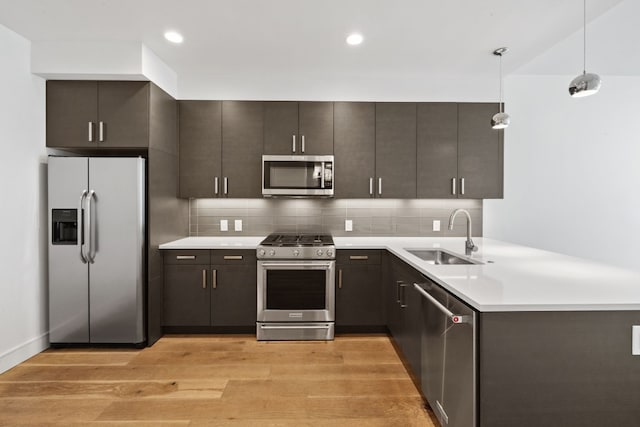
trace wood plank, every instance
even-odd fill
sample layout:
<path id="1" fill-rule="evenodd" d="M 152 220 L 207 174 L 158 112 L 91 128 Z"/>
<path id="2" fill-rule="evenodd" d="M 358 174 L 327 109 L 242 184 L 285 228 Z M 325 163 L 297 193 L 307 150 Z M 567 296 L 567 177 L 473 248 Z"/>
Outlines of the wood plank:
<path id="1" fill-rule="evenodd" d="M 296 378 L 332 380 L 341 379 L 367 379 L 371 378 L 384 379 L 405 379 L 410 378 L 403 365 L 398 359 L 398 363 L 390 364 L 373 364 L 351 365 L 337 365 L 317 366 L 301 364 L 295 364 L 284 366 L 272 366 L 271 371 L 271 377 L 285 379 Z"/>
<path id="2" fill-rule="evenodd" d="M 23 363 L 25 365 L 116 365 L 125 365 L 143 351 L 131 352 L 72 352 L 64 351 L 50 350 L 36 355 Z"/>
<path id="3" fill-rule="evenodd" d="M 252 379 L 267 378 L 270 374 L 270 366 L 246 365 L 196 366 L 185 365 L 181 366 L 164 365 L 158 366 L 128 366 L 124 367 L 116 366 L 112 367 L 96 366 L 28 366 L 20 365 L 1 375 L 0 376 L 0 383 L 7 381 L 96 381 L 117 380 L 124 381 L 147 380 L 182 380 L 206 378 L 211 379 L 215 378 L 228 379 Z"/>
<path id="4" fill-rule="evenodd" d="M 193 399 L 189 400 L 167 399 L 117 401 L 108 406 L 100 416 L 99 420 L 138 419 L 160 419 L 167 420 L 188 418 L 193 420 L 212 419 L 282 419 L 297 418 L 320 419 L 351 418 L 381 418 L 418 417 L 426 415 L 421 397 L 382 397 L 330 398 L 317 398 L 289 397 L 285 399 L 266 396 L 262 397 L 246 396 L 242 399 L 221 399 L 215 400 Z"/>
<path id="5" fill-rule="evenodd" d="M 182 351 L 184 352 L 148 352 L 137 355 L 130 363 L 132 365 L 160 365 L 165 364 L 180 365 L 184 364 L 193 365 L 214 365 L 218 366 L 228 364 L 236 365 L 239 364 L 246 365 L 250 364 L 267 365 L 290 364 L 295 363 L 324 364 L 341 364 L 343 361 L 342 355 L 325 352 L 318 352 L 312 351 L 288 353 L 283 352 L 198 352 Z"/>
<path id="6" fill-rule="evenodd" d="M 156 381 L 141 382 L 137 381 L 107 381 L 97 382 L 89 381 L 85 382 L 77 381 L 56 381 L 4 382 L 0 383 L 0 399 L 13 398 L 45 397 L 50 398 L 85 399 L 119 399 L 142 398 L 188 398 L 192 397 L 203 398 L 220 398 L 227 383 L 227 379 L 207 380 Z"/>
<path id="7" fill-rule="evenodd" d="M 402 418 L 360 418 L 354 419 L 344 418 L 340 418 L 328 420 L 321 420 L 315 419 L 311 421 L 307 419 L 263 419 L 229 420 L 195 420 L 191 422 L 190 427 L 254 427 L 258 426 L 263 427 L 387 427 L 391 426 L 406 427 L 440 427 L 436 422 L 426 417 L 420 416 L 413 418 L 406 417 Z"/>
<path id="8" fill-rule="evenodd" d="M 248 395 L 258 396 L 299 397 L 358 397 L 371 396 L 375 397 L 392 396 L 405 396 L 420 397 L 419 393 L 410 379 L 344 379 L 328 381 L 324 380 L 294 379 L 286 380 L 230 380 L 224 390 L 223 399 L 242 398 Z"/>
<path id="9" fill-rule="evenodd" d="M 34 399 L 8 398 L 0 399 L 0 425 L 5 425 L 9 426 L 27 423 L 36 425 L 46 420 L 49 422 L 88 421 L 95 420 L 105 408 L 110 405 L 110 400 L 74 400 L 71 402 L 65 399 L 46 399 L 40 398 Z"/>

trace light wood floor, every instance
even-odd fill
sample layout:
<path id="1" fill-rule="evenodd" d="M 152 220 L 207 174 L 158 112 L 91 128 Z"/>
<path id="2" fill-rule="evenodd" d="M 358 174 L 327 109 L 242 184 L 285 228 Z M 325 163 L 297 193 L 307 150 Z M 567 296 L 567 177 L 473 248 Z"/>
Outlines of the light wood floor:
<path id="1" fill-rule="evenodd" d="M 115 349 L 50 349 L 0 375 L 0 425 L 39 425 L 214 426 L 361 426 L 438 426 L 435 416 L 424 408 L 422 399 L 399 359 L 389 339 L 384 335 L 342 336 L 331 342 L 257 342 L 253 336 L 165 336 L 152 347 L 141 350 Z"/>

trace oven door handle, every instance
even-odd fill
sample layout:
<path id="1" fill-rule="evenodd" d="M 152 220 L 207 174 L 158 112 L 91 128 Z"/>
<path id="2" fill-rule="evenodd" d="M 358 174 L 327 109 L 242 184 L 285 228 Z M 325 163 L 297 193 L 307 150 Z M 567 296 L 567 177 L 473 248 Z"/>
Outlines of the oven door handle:
<path id="1" fill-rule="evenodd" d="M 320 325 L 297 325 L 293 324 L 291 325 L 282 325 L 274 326 L 264 325 L 260 325 L 261 330 L 262 329 L 328 329 L 332 326 L 330 324 Z"/>
<path id="2" fill-rule="evenodd" d="M 263 268 L 269 268 L 280 267 L 285 268 L 306 267 L 330 268 L 331 268 L 333 264 L 329 263 L 322 263 L 312 262 L 306 263 L 263 263 L 261 264 Z"/>

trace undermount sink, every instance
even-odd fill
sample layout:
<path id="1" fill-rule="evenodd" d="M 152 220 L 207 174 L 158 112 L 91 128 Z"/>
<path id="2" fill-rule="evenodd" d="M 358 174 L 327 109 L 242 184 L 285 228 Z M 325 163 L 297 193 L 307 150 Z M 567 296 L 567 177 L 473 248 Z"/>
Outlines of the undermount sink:
<path id="1" fill-rule="evenodd" d="M 443 265 L 463 265 L 482 264 L 481 262 L 457 255 L 448 251 L 441 249 L 405 249 L 410 253 L 425 261 L 430 264 Z"/>

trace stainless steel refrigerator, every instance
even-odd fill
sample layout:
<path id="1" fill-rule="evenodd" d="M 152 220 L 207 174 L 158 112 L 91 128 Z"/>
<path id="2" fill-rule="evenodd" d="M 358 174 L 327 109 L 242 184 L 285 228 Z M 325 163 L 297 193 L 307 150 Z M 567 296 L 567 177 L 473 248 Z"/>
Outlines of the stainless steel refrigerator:
<path id="1" fill-rule="evenodd" d="M 142 345 L 145 341 L 144 319 L 145 261 L 145 160 L 137 157 L 62 157 L 50 156 L 48 164 L 49 260 L 49 314 L 51 343 L 113 343 Z"/>

